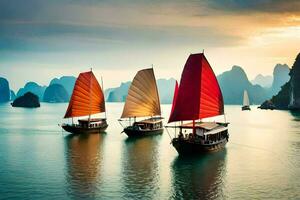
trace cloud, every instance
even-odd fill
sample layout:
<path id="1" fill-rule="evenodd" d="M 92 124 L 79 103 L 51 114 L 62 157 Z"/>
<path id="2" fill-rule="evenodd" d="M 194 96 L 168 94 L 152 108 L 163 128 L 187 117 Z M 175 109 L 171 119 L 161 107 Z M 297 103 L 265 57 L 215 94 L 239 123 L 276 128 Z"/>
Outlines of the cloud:
<path id="1" fill-rule="evenodd" d="M 40 52 L 55 51 L 77 51 L 106 50 L 112 48 L 127 48 L 136 48 L 144 46 L 161 48 L 164 46 L 185 46 L 199 44 L 203 46 L 209 47 L 225 45 L 236 45 L 243 39 L 241 35 L 237 35 L 224 31 L 220 31 L 217 27 L 208 25 L 204 18 L 194 17 L 194 9 L 192 3 L 182 3 L 182 1 L 166 1 L 161 3 L 149 1 L 77 1 L 64 0 L 60 1 L 30 0 L 21 3 L 15 0 L 4 0 L 0 2 L 0 38 L 0 51 L 36 51 Z"/>
<path id="2" fill-rule="evenodd" d="M 260 1 L 252 0 L 206 0 L 206 4 L 212 8 L 216 9 L 230 12 L 234 13 L 241 12 L 257 12 L 276 13 L 299 13 L 300 11 L 300 1 L 298 0 L 258 0 Z"/>

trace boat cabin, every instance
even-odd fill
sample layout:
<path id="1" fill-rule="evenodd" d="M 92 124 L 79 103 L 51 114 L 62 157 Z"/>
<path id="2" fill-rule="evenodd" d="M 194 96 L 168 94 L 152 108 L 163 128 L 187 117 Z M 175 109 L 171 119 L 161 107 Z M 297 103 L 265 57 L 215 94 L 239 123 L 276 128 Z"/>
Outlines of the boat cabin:
<path id="1" fill-rule="evenodd" d="M 143 120 L 138 122 L 134 122 L 133 125 L 133 127 L 137 127 L 142 130 L 152 130 L 159 129 L 163 128 L 162 117 L 157 117 L 155 118 L 151 118 Z"/>
<path id="2" fill-rule="evenodd" d="M 208 122 L 195 122 L 195 134 L 193 134 L 191 130 L 193 129 L 193 122 L 189 123 L 183 124 L 179 126 L 179 134 L 178 138 L 180 139 L 189 140 L 197 142 L 204 144 L 210 144 L 218 142 L 224 139 L 228 139 L 228 126 L 227 128 L 228 123 Z"/>
<path id="3" fill-rule="evenodd" d="M 106 119 L 102 118 L 94 118 L 90 119 L 86 118 L 88 119 L 80 119 L 78 120 L 79 124 L 77 126 L 84 128 L 95 128 L 103 126 L 103 124 L 106 124 Z"/>

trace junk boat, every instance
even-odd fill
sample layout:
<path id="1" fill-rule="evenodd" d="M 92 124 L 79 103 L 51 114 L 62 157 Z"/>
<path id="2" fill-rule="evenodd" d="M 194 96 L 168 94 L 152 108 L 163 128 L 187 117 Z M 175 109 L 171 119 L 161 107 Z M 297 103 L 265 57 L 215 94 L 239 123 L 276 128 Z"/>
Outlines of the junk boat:
<path id="1" fill-rule="evenodd" d="M 105 131 L 108 126 L 106 119 L 105 107 L 105 102 L 103 93 L 101 88 L 91 69 L 89 72 L 80 73 L 76 81 L 70 101 L 66 112 L 64 118 L 72 118 L 72 124 L 62 124 L 61 127 L 66 131 L 74 134 L 89 133 L 100 133 Z M 105 112 L 105 118 L 93 118 L 92 115 L 97 114 Z M 78 119 L 78 123 L 74 123 L 74 117 L 86 117 L 84 118 Z"/>
<path id="2" fill-rule="evenodd" d="M 251 111 L 249 110 L 251 110 L 250 107 L 249 99 L 248 94 L 246 90 L 244 90 L 243 101 L 242 111 L 247 110 Z"/>
<path id="3" fill-rule="evenodd" d="M 153 68 L 139 70 L 132 82 L 127 95 L 124 107 L 123 112 L 119 121 L 124 128 L 123 132 L 124 132 L 130 137 L 136 137 L 157 135 L 163 133 L 163 124 L 162 120 L 159 96 L 154 73 Z M 143 117 L 143 120 L 137 121 L 137 118 L 140 118 Z"/>
<path id="4" fill-rule="evenodd" d="M 202 119 L 213 117 L 220 115 L 224 115 L 224 105 L 222 93 L 216 77 L 211 67 L 203 53 L 191 54 L 188 59 L 184 67 L 181 78 L 180 85 L 176 82 L 172 106 L 171 112 L 168 123 L 177 122 L 174 126 L 167 126 L 167 128 L 175 128 L 175 138 L 173 138 L 171 143 L 180 155 L 201 154 L 207 152 L 217 151 L 224 148 L 229 139 L 228 128 L 229 123 L 223 122 L 203 122 Z M 179 130 L 179 134 L 176 134 L 177 130 Z"/>

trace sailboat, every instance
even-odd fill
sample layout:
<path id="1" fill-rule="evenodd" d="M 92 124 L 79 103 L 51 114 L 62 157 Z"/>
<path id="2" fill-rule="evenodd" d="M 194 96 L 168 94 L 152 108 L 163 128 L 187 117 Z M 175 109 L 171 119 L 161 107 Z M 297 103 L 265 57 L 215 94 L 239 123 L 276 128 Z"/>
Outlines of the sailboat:
<path id="1" fill-rule="evenodd" d="M 101 113 L 105 112 L 105 102 L 103 93 L 101 88 L 91 69 L 89 72 L 80 73 L 75 83 L 74 89 L 66 112 L 64 118 L 72 118 L 72 124 L 62 124 L 62 127 L 65 131 L 76 134 L 85 133 L 97 133 L 104 132 L 108 126 L 106 121 L 106 117 L 104 118 L 93 118 L 92 115 Z M 78 119 L 78 123 L 75 124 L 73 118 L 76 117 L 86 117 L 84 118 Z"/>
<path id="2" fill-rule="evenodd" d="M 130 137 L 135 137 L 155 135 L 163 133 L 163 125 L 162 121 L 160 103 L 159 96 L 154 73 L 153 68 L 149 68 L 138 71 L 133 80 L 129 89 L 121 117 L 119 120 L 121 123 L 125 121 L 130 123 L 126 126 L 123 125 L 124 129 L 123 131 Z M 142 120 L 137 121 L 138 116 L 139 117 L 147 118 Z"/>
<path id="3" fill-rule="evenodd" d="M 242 109 L 243 111 L 246 110 L 251 110 L 250 107 L 249 99 L 248 94 L 246 90 L 244 90 L 243 103 Z"/>
<path id="4" fill-rule="evenodd" d="M 181 78 L 180 85 L 176 84 L 174 94 L 171 112 L 168 123 L 179 122 L 179 125 L 175 124 L 174 126 L 167 126 L 167 128 L 175 128 L 175 138 L 172 139 L 172 144 L 180 155 L 201 154 L 206 152 L 217 151 L 224 148 L 229 139 L 228 128 L 229 123 L 223 122 L 203 122 L 202 119 L 220 115 L 224 115 L 224 106 L 222 93 L 215 75 L 211 67 L 203 53 L 191 54 L 188 59 L 184 67 Z M 176 130 L 180 130 L 177 136 Z"/>

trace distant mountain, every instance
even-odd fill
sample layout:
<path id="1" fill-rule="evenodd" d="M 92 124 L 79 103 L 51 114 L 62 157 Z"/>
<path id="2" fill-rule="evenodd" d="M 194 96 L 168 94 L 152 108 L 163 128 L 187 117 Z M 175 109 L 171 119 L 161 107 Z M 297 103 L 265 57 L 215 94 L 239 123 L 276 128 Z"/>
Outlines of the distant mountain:
<path id="1" fill-rule="evenodd" d="M 63 86 L 59 84 L 51 84 L 51 85 L 47 87 L 44 93 L 43 100 L 44 102 L 53 103 L 68 102 L 70 98 L 69 94 L 68 93 L 64 87 L 65 86 Z"/>
<path id="2" fill-rule="evenodd" d="M 174 90 L 175 86 L 175 84 L 176 80 L 173 78 L 169 78 L 171 79 L 158 79 L 157 81 L 157 85 L 159 93 L 160 101 L 161 103 L 166 104 L 172 103 Z"/>
<path id="3" fill-rule="evenodd" d="M 10 90 L 10 101 L 14 101 L 16 97 L 16 95 L 14 91 L 12 90 Z"/>
<path id="4" fill-rule="evenodd" d="M 300 52 L 297 56 L 290 73 L 290 82 L 289 80 L 290 86 L 290 97 L 289 108 L 291 109 L 295 109 L 299 110 L 300 108 Z"/>
<path id="5" fill-rule="evenodd" d="M 273 82 L 271 88 L 269 92 L 272 95 L 277 94 L 280 90 L 283 85 L 287 82 L 289 81 L 290 77 L 289 75 L 290 69 L 287 64 L 277 64 L 274 69 L 273 74 Z"/>
<path id="6" fill-rule="evenodd" d="M 46 88 L 46 86 L 41 86 L 34 82 L 29 82 L 27 83 L 26 83 L 24 87 L 19 89 L 19 91 L 17 93 L 17 97 L 23 96 L 25 93 L 30 92 L 38 96 L 41 101 L 43 98 L 44 93 Z"/>
<path id="7" fill-rule="evenodd" d="M 275 67 L 274 74 L 277 73 L 278 78 L 277 79 L 278 83 L 280 81 L 285 83 L 284 85 L 280 87 L 278 94 L 274 95 L 270 100 L 266 100 L 268 101 L 275 106 L 275 109 L 291 109 L 291 110 L 295 109 L 299 110 L 300 108 L 300 53 L 299 53 L 296 58 L 291 70 L 288 68 L 287 70 L 287 65 L 278 65 Z M 276 90 L 277 89 L 279 84 L 273 83 L 273 84 Z M 285 76 L 287 72 L 288 71 L 289 71 L 289 73 L 288 77 Z M 275 82 L 275 78 L 274 76 L 274 80 Z M 286 82 L 284 81 L 289 80 Z"/>
<path id="8" fill-rule="evenodd" d="M 131 83 L 129 80 L 129 82 L 121 83 L 122 84 L 118 87 L 114 88 L 110 88 L 105 91 L 110 91 L 108 95 L 107 100 L 109 102 L 124 102 L 126 99 L 127 94 Z"/>
<path id="9" fill-rule="evenodd" d="M 30 92 L 26 92 L 25 94 L 16 98 L 11 105 L 14 107 L 20 107 L 33 108 L 40 107 L 39 97 L 36 95 Z"/>
<path id="10" fill-rule="evenodd" d="M 225 104 L 242 104 L 244 90 L 247 90 L 251 104 L 261 104 L 264 100 L 269 98 L 274 95 L 274 91 L 278 85 L 286 80 L 285 75 L 286 73 L 285 66 L 278 67 L 274 69 L 274 80 L 271 88 L 265 88 L 258 84 L 253 84 L 249 81 L 247 76 L 245 72 L 241 67 L 237 66 L 233 66 L 232 69 L 223 73 L 217 77 L 223 94 Z M 173 94 L 175 83 L 175 79 L 171 78 L 172 79 L 158 79 L 157 82 L 161 103 L 172 103 Z M 114 88 L 110 88 L 105 91 L 106 100 L 109 102 L 125 102 L 126 98 L 131 82 L 121 83 L 120 87 Z M 283 78 L 279 77 L 283 74 Z M 273 84 L 275 89 L 273 91 Z"/>
<path id="11" fill-rule="evenodd" d="M 265 88 L 267 88 L 271 87 L 273 81 L 273 77 L 269 75 L 265 76 L 264 76 L 260 74 L 259 74 L 250 82 L 254 85 L 258 84 L 259 85 Z"/>
<path id="12" fill-rule="evenodd" d="M 172 101 L 175 84 L 176 79 L 170 78 L 172 79 L 158 79 L 157 81 L 157 85 L 160 98 L 160 102 L 164 104 L 173 102 Z M 105 91 L 107 98 L 106 100 L 109 102 L 124 102 L 126 99 L 131 82 L 127 82 L 125 83 L 121 83 L 120 87 L 114 88 L 110 88 Z"/>
<path id="13" fill-rule="evenodd" d="M 0 77 L 0 103 L 6 102 L 10 101 L 10 93 L 9 82 L 4 78 Z"/>
<path id="14" fill-rule="evenodd" d="M 116 88 L 109 88 L 105 90 L 104 93 L 105 100 L 107 100 L 109 96 L 110 92 L 114 91 Z"/>
<path id="15" fill-rule="evenodd" d="M 72 76 L 63 76 L 60 78 L 56 78 L 52 79 L 49 85 L 49 86 L 55 84 L 59 84 L 63 86 L 66 90 L 69 96 L 71 96 L 73 91 L 74 86 L 76 81 L 76 77 Z"/>
<path id="16" fill-rule="evenodd" d="M 263 102 L 268 96 L 267 92 L 264 88 L 259 85 L 254 85 L 249 81 L 245 72 L 241 67 L 237 66 L 233 66 L 231 70 L 223 73 L 217 77 L 218 80 L 222 91 L 225 104 L 242 104 L 243 92 L 243 91 L 247 89 L 251 105 L 252 104 L 259 104 Z"/>

